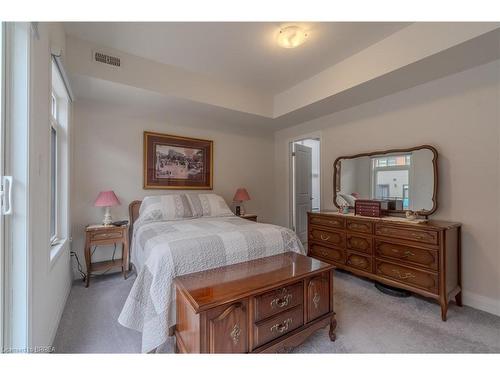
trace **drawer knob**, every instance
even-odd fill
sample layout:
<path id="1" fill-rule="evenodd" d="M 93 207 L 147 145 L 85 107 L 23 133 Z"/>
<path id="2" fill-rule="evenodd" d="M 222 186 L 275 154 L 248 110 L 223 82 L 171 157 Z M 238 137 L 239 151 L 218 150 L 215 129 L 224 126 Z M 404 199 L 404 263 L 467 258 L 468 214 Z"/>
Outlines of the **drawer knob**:
<path id="1" fill-rule="evenodd" d="M 282 308 L 288 306 L 292 298 L 292 294 L 288 294 L 282 297 L 273 299 L 270 304 L 271 308 L 273 308 L 273 309 L 277 307 Z"/>
<path id="2" fill-rule="evenodd" d="M 330 239 L 330 236 L 328 235 L 321 234 L 320 236 L 321 240 L 326 241 Z"/>
<path id="3" fill-rule="evenodd" d="M 404 280 L 412 278 L 415 278 L 416 276 L 410 272 L 402 273 L 397 269 L 392 269 L 393 272 L 399 279 Z"/>
<path id="4" fill-rule="evenodd" d="M 288 331 L 289 328 L 291 323 L 292 323 L 292 318 L 287 318 L 287 319 L 283 321 L 284 322 L 278 324 L 274 324 L 270 329 L 270 330 L 273 334 L 274 332 L 278 333 L 282 333 Z"/>
<path id="5" fill-rule="evenodd" d="M 314 306 L 317 310 L 318 309 L 320 300 L 321 298 L 319 294 L 320 293 L 315 292 L 314 296 L 312 302 L 313 300 Z"/>
<path id="6" fill-rule="evenodd" d="M 238 324 L 235 324 L 233 328 L 230 333 L 230 336 L 232 340 L 234 345 L 236 345 L 238 344 L 241 332 L 241 330 Z"/>

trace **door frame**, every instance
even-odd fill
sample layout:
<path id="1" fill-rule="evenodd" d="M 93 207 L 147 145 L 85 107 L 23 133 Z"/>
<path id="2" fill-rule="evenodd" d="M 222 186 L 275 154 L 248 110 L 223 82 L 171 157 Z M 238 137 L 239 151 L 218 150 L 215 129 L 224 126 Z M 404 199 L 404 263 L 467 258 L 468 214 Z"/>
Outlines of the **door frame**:
<path id="1" fill-rule="evenodd" d="M 320 169 L 319 179 L 320 195 L 320 211 L 323 206 L 323 197 L 322 178 L 324 172 L 322 164 L 323 156 L 322 140 L 322 136 L 321 132 L 311 132 L 313 133 L 306 134 L 291 138 L 287 140 L 288 145 L 287 150 L 287 156 L 289 165 L 287 179 L 288 177 L 288 198 L 289 202 L 288 209 L 288 228 L 289 228 L 295 231 L 294 224 L 295 224 L 294 215 L 294 192 L 293 188 L 294 180 L 293 149 L 293 144 L 296 142 L 305 140 L 310 139 L 315 139 L 319 141 Z"/>

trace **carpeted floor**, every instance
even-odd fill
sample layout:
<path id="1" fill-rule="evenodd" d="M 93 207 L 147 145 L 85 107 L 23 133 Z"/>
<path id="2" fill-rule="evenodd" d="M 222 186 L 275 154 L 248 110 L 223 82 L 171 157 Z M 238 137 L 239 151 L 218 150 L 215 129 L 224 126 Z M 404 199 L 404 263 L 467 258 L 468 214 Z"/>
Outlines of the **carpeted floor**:
<path id="1" fill-rule="evenodd" d="M 401 298 L 392 297 L 379 292 L 370 281 L 358 278 L 346 273 L 337 272 L 335 280 L 336 297 L 335 302 L 338 324 L 336 342 L 330 342 L 327 329 L 320 330 L 294 351 L 300 353 L 435 353 L 451 352 L 462 353 L 493 352 L 500 353 L 500 317 L 467 307 L 460 308 L 452 304 L 449 309 L 447 322 L 441 322 L 439 305 L 417 297 Z M 134 280 L 134 275 L 125 281 L 119 273 L 92 279 L 90 287 L 86 290 L 82 282 L 76 282 L 73 287 L 63 314 L 54 343 L 55 351 L 61 353 L 127 353 L 140 352 L 141 337 L 140 333 L 123 327 L 116 321 Z M 158 351 L 165 352 L 173 352 L 172 342 L 168 342 Z"/>

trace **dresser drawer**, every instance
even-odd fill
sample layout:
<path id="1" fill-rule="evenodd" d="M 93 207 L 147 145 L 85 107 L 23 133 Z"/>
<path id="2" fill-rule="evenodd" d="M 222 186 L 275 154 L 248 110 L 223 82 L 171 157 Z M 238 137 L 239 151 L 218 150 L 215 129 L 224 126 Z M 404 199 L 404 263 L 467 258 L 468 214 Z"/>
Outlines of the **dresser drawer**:
<path id="1" fill-rule="evenodd" d="M 345 222 L 343 218 L 337 217 L 332 216 L 332 217 L 316 215 L 310 215 L 310 221 L 309 219 L 310 224 L 320 225 L 334 228 L 338 228 L 343 229 L 345 226 Z"/>
<path id="2" fill-rule="evenodd" d="M 373 234 L 373 224 L 370 222 L 359 220 L 346 219 L 346 226 L 347 230 L 369 234 Z"/>
<path id="3" fill-rule="evenodd" d="M 302 326 L 304 322 L 303 306 L 299 305 L 263 321 L 254 324 L 254 348 L 261 346 Z"/>
<path id="4" fill-rule="evenodd" d="M 434 250 L 419 248 L 401 244 L 392 243 L 384 240 L 376 239 L 375 242 L 375 255 L 378 257 L 386 257 L 406 263 L 411 263 L 416 265 L 434 270 L 438 270 L 438 252 Z"/>
<path id="5" fill-rule="evenodd" d="M 123 235 L 123 231 L 120 229 L 116 229 L 118 230 L 106 230 L 105 232 L 101 231 L 96 231 L 95 233 L 91 233 L 90 239 L 93 241 L 109 240 L 116 239 L 121 239 Z"/>
<path id="6" fill-rule="evenodd" d="M 263 294 L 259 296 L 255 297 L 255 320 L 258 321 L 303 303 L 303 283 L 300 282 L 295 284 L 283 287 Z"/>
<path id="7" fill-rule="evenodd" d="M 376 262 L 376 274 L 405 284 L 411 286 L 436 294 L 438 293 L 438 279 L 437 274 L 429 272 L 422 271 L 391 263 L 377 259 Z"/>
<path id="8" fill-rule="evenodd" d="M 325 259 L 331 261 L 342 264 L 345 264 L 345 251 L 341 249 L 333 248 L 326 247 L 312 242 L 309 246 L 309 255 L 313 256 L 317 256 Z"/>
<path id="9" fill-rule="evenodd" d="M 353 268 L 354 268 L 368 272 L 372 273 L 372 258 L 371 256 L 367 256 L 349 251 L 347 251 L 346 264 L 347 265 Z"/>
<path id="10" fill-rule="evenodd" d="M 439 241 L 439 232 L 430 230 L 420 229 L 411 229 L 403 227 L 391 226 L 383 224 L 377 224 L 375 233 L 378 235 L 385 236 L 400 238 L 419 242 L 437 245 Z"/>
<path id="11" fill-rule="evenodd" d="M 348 233 L 346 236 L 346 245 L 347 249 L 365 253 L 371 255 L 372 253 L 372 237 L 359 235 L 357 234 L 352 234 Z"/>
<path id="12" fill-rule="evenodd" d="M 330 311 L 330 276 L 328 271 L 317 276 L 310 278 L 307 282 L 307 294 L 306 298 L 307 320 L 309 322 L 326 314 Z"/>
<path id="13" fill-rule="evenodd" d="M 333 231 L 329 231 L 314 227 L 312 227 L 309 232 L 309 240 L 318 241 L 318 242 L 343 248 L 345 247 L 345 233 Z"/>

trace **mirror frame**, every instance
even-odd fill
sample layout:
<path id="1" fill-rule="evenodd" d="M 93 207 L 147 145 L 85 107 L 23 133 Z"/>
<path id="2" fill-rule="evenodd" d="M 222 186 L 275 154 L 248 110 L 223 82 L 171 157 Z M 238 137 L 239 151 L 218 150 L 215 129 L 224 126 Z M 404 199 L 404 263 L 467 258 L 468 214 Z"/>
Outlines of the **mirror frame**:
<path id="1" fill-rule="evenodd" d="M 338 165 L 340 160 L 345 159 L 352 159 L 360 157 L 391 154 L 396 153 L 402 153 L 425 149 L 430 150 L 433 154 L 434 181 L 432 201 L 434 206 L 429 210 L 425 210 L 417 211 L 418 214 L 422 216 L 428 216 L 432 214 L 437 210 L 438 172 L 438 163 L 437 165 L 438 153 L 436 148 L 430 145 L 421 145 L 416 147 L 386 150 L 363 153 L 352 155 L 336 157 L 334 164 L 333 185 L 333 202 L 336 208 L 340 208 L 337 202 L 337 194 L 340 190 L 340 175 L 341 169 Z M 384 214 L 388 215 L 393 213 L 400 214 L 404 213 L 408 210 L 385 210 Z"/>

